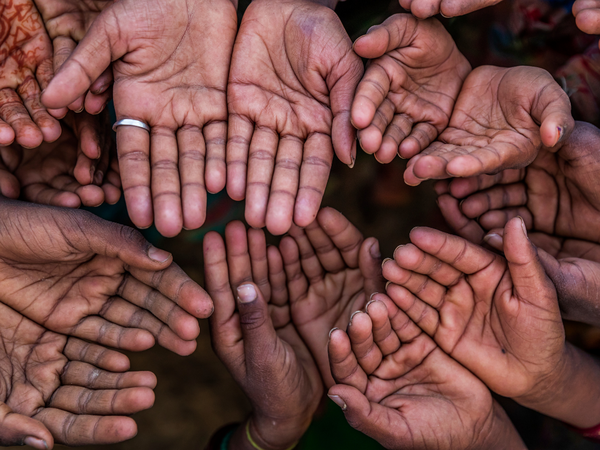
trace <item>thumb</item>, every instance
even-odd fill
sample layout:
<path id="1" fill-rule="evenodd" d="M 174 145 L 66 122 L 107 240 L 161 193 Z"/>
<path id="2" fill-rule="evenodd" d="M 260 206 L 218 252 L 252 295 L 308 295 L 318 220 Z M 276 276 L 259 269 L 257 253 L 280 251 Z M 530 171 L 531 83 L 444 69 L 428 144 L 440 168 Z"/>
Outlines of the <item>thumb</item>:
<path id="1" fill-rule="evenodd" d="M 268 309 L 268 305 L 261 292 L 254 283 L 250 282 L 239 285 L 236 289 L 237 291 L 237 304 L 239 315 L 240 326 L 244 342 L 244 346 L 247 360 L 251 360 L 260 361 L 265 359 L 265 351 L 272 351 L 274 344 L 278 339 Z"/>
<path id="2" fill-rule="evenodd" d="M 359 268 L 364 278 L 364 287 L 367 298 L 377 292 L 384 292 L 385 286 L 385 281 L 382 274 L 382 260 L 379 243 L 377 239 L 372 237 L 365 240 L 361 245 L 359 252 Z"/>
<path id="3" fill-rule="evenodd" d="M 18 150 L 19 156 L 15 155 L 16 146 L 3 147 L 0 148 L 0 194 L 5 197 L 13 199 L 19 198 L 21 186 L 18 180 L 11 170 L 12 165 L 15 169 L 19 162 L 19 158 L 22 154 L 21 148 Z"/>
<path id="4" fill-rule="evenodd" d="M 538 91 L 537 97 L 534 101 L 532 111 L 532 116 L 535 121 L 540 124 L 540 133 L 542 142 L 545 147 L 550 148 L 554 147 L 559 143 L 565 142 L 573 130 L 575 125 L 574 119 L 571 114 L 571 104 L 568 96 L 556 82 L 548 75 L 549 80 L 546 77 L 540 78 L 545 84 Z"/>
<path id="5" fill-rule="evenodd" d="M 44 450 L 51 449 L 54 444 L 53 437 L 47 428 L 39 421 L 23 415 L 14 413 L 9 406 L 4 403 L 0 402 L 0 446 L 27 445 L 37 449 Z"/>
<path id="6" fill-rule="evenodd" d="M 355 52 L 360 56 L 364 58 L 373 59 L 377 58 L 395 49 L 406 47 L 410 44 L 414 37 L 418 24 L 418 20 L 410 14 L 395 14 L 379 25 L 374 26 L 369 29 L 366 34 L 358 38 L 355 42 L 353 47 Z"/>

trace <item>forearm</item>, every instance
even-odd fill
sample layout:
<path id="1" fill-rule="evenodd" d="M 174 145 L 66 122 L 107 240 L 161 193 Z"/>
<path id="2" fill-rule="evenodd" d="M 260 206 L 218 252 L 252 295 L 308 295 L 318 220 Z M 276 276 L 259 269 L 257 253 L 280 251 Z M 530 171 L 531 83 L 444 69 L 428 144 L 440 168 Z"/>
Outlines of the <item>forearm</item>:
<path id="1" fill-rule="evenodd" d="M 600 383 L 600 362 L 585 352 L 568 343 L 565 347 L 565 354 L 562 362 L 551 375 L 551 380 L 541 380 L 544 387 L 542 391 L 526 398 L 514 398 L 522 405 L 535 410 L 541 413 L 555 418 L 578 428 L 589 428 L 600 424 Z"/>

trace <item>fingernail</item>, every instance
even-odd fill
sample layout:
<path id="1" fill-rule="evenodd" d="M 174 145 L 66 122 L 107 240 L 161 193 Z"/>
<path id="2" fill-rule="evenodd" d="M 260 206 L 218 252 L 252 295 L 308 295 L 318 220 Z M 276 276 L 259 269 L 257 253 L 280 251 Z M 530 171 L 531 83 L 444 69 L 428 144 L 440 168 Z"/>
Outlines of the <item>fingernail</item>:
<path id="1" fill-rule="evenodd" d="M 385 258 L 382 262 L 381 267 L 382 265 L 382 269 L 383 267 L 387 262 L 393 260 L 390 258 Z"/>
<path id="2" fill-rule="evenodd" d="M 329 395 L 328 393 L 328 397 L 337 405 L 343 410 L 341 411 L 346 411 L 347 407 L 346 403 L 338 396 L 336 395 Z"/>
<path id="3" fill-rule="evenodd" d="M 24 445 L 27 445 L 41 450 L 45 450 L 49 449 L 47 444 L 44 440 L 34 437 L 28 437 L 24 439 Z"/>
<path id="4" fill-rule="evenodd" d="M 366 304 L 365 309 L 365 310 L 368 314 L 368 309 L 371 304 L 377 301 L 375 300 L 371 300 Z"/>
<path id="5" fill-rule="evenodd" d="M 394 250 L 393 254 L 394 256 L 394 260 L 396 257 L 396 252 L 401 249 L 401 248 L 405 246 L 405 245 L 401 244 L 403 245 L 398 245 Z"/>
<path id="6" fill-rule="evenodd" d="M 369 303 L 371 303 L 371 299 L 372 300 L 374 296 L 378 294 L 378 292 L 374 292 L 370 295 L 370 299 Z"/>
<path id="7" fill-rule="evenodd" d="M 497 234 L 493 233 L 485 236 L 484 236 L 483 240 L 489 245 L 497 249 L 502 249 L 503 245 L 503 240 L 501 236 Z"/>
<path id="8" fill-rule="evenodd" d="M 528 236 L 527 229 L 524 221 L 522 217 L 519 216 L 519 220 L 520 219 L 523 232 L 526 237 Z"/>
<path id="9" fill-rule="evenodd" d="M 160 263 L 166 262 L 171 256 L 171 254 L 170 253 L 163 250 L 157 248 L 151 245 L 149 248 L 147 253 L 150 259 Z"/>
<path id="10" fill-rule="evenodd" d="M 561 141 L 564 135 L 564 128 L 560 126 L 557 127 L 558 133 L 558 138 L 557 143 Z"/>
<path id="11" fill-rule="evenodd" d="M 77 113 L 80 113 L 84 111 L 85 107 L 84 104 L 79 110 L 73 112 Z"/>
<path id="12" fill-rule="evenodd" d="M 387 281 L 386 285 L 385 286 L 385 290 L 387 291 L 389 285 L 393 283 L 391 281 Z"/>
<path id="13" fill-rule="evenodd" d="M 373 259 L 379 260 L 381 257 L 381 255 L 378 241 L 375 241 L 371 247 L 370 248 L 370 253 Z"/>
<path id="14" fill-rule="evenodd" d="M 354 316 L 360 313 L 361 313 L 363 312 L 359 310 L 352 313 L 352 314 L 350 318 L 349 325 L 350 327 L 352 324 L 352 323 Z"/>
<path id="15" fill-rule="evenodd" d="M 241 303 L 249 303 L 254 301 L 257 297 L 257 293 L 255 287 L 251 284 L 240 285 L 237 289 L 238 298 Z"/>
<path id="16" fill-rule="evenodd" d="M 351 162 L 348 166 L 351 170 L 354 167 L 355 163 L 355 159 L 354 155 L 351 155 Z"/>
<path id="17" fill-rule="evenodd" d="M 339 329 L 338 327 L 335 327 L 331 329 L 328 336 L 329 336 L 329 340 L 331 338 L 331 334 L 335 331 Z"/>

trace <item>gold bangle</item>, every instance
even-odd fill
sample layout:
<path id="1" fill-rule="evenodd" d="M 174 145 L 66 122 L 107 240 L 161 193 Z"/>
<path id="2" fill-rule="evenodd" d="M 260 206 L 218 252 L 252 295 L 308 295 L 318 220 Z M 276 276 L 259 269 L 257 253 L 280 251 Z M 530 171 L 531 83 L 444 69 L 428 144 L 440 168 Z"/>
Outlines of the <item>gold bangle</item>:
<path id="1" fill-rule="evenodd" d="M 245 430 L 246 428 L 246 435 L 249 443 L 257 450 L 265 450 L 257 444 L 252 437 L 250 431 L 250 420 L 247 420 Z M 287 450 L 292 450 L 297 446 L 298 442 L 297 440 L 293 445 L 286 449 Z"/>

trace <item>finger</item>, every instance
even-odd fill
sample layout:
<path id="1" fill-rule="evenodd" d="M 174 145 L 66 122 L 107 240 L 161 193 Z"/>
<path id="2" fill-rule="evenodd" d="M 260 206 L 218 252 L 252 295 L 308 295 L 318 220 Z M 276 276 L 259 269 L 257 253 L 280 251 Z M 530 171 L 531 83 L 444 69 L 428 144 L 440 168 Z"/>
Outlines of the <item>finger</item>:
<path id="1" fill-rule="evenodd" d="M 355 52 L 361 57 L 369 59 L 375 59 L 395 49 L 409 45 L 417 25 L 417 20 L 409 14 L 397 14 L 390 17 L 381 24 L 371 27 L 366 34 L 358 38 L 355 42 L 353 47 Z M 403 4 L 402 6 L 406 9 L 410 10 L 410 4 L 408 9 Z"/>
<path id="2" fill-rule="evenodd" d="M 385 357 L 395 352 L 399 349 L 401 344 L 397 334 L 393 331 L 388 314 L 388 310 L 385 304 L 381 301 L 373 299 L 367 304 L 365 309 L 371 320 L 372 326 L 373 341 L 380 351 L 382 356 Z"/>
<path id="3" fill-rule="evenodd" d="M 268 269 L 269 273 L 269 280 L 271 287 L 271 303 L 277 306 L 288 306 L 288 293 L 286 284 L 287 280 L 282 256 L 278 248 L 274 246 L 269 246 L 267 249 Z"/>
<path id="4" fill-rule="evenodd" d="M 0 402 L 0 445 L 4 446 L 21 445 L 27 445 L 36 449 L 45 450 L 52 448 L 54 444 L 54 440 L 49 430 L 39 421 L 23 415 L 14 413 L 9 406 L 4 403 Z"/>
<path id="5" fill-rule="evenodd" d="M 187 230 L 197 229 L 203 225 L 206 215 L 207 196 L 205 182 L 205 158 L 206 154 L 204 138 L 200 129 L 196 127 L 189 126 L 179 129 L 177 133 L 177 141 L 179 148 L 179 171 L 181 179 L 181 198 L 183 214 L 183 228 Z"/>
<path id="6" fill-rule="evenodd" d="M 226 162 L 227 122 L 211 122 L 203 127 L 203 131 L 206 147 L 206 160 L 205 181 L 207 190 L 211 193 L 218 193 L 225 187 L 227 179 Z"/>
<path id="7" fill-rule="evenodd" d="M 398 154 L 405 159 L 411 158 L 426 148 L 435 140 L 439 133 L 437 128 L 430 123 L 420 122 L 415 125 L 407 138 L 400 143 L 398 150 Z"/>
<path id="8" fill-rule="evenodd" d="M 17 143 L 27 148 L 34 148 L 39 146 L 43 141 L 43 135 L 37 126 L 33 121 L 17 93 L 13 90 L 9 88 L 0 89 L 0 119 L 14 130 L 13 136 L 15 136 Z M 12 138 L 9 142 L 10 133 L 6 129 L 3 133 L 8 145 L 12 142 Z"/>
<path id="9" fill-rule="evenodd" d="M 129 215 L 133 223 L 140 228 L 147 228 L 152 224 L 154 214 L 150 186 L 151 182 L 150 153 L 150 137 L 148 132 L 140 128 L 120 125 L 117 129 L 117 149 L 123 189 Z"/>
<path id="10" fill-rule="evenodd" d="M 227 193 L 234 201 L 240 201 L 244 199 L 246 194 L 246 186 L 249 148 L 254 129 L 254 124 L 244 117 L 236 114 L 230 114 L 228 124 L 228 132 L 226 152 L 227 178 Z"/>
<path id="11" fill-rule="evenodd" d="M 272 179 L 266 212 L 266 218 L 265 223 L 270 233 L 274 235 L 279 235 L 283 234 L 289 230 L 291 226 L 294 213 L 294 206 L 296 202 L 296 197 L 299 192 L 298 187 L 300 176 L 303 153 L 303 142 L 299 139 L 293 136 L 282 136 L 279 142 Z"/>
<path id="12" fill-rule="evenodd" d="M 388 94 L 390 89 L 391 79 L 383 66 L 374 61 L 368 66 L 363 78 L 358 85 L 352 106 L 352 122 L 354 126 L 361 130 L 370 126 L 373 122 L 377 111 L 382 105 Z M 361 37 L 355 44 L 355 48 L 359 41 L 369 35 Z"/>
<path id="13" fill-rule="evenodd" d="M 62 176 L 58 175 L 52 179 L 49 186 L 44 184 L 33 184 L 28 186 L 24 186 L 24 194 L 37 199 L 37 202 L 48 202 L 47 204 L 66 207 L 78 207 L 81 203 L 85 206 L 95 207 L 101 205 L 104 200 L 104 193 L 100 187 L 93 185 L 83 186 L 72 177 L 67 175 Z M 78 198 L 76 199 L 68 193 L 75 194 Z"/>
<path id="14" fill-rule="evenodd" d="M 0 149 L 0 194 L 8 198 L 17 199 L 20 194 L 20 184 L 17 178 L 10 170 L 4 162 L 6 159 L 10 159 L 12 157 L 7 153 L 12 153 L 5 147 Z M 15 149 L 20 152 L 21 148 Z"/>
<path id="15" fill-rule="evenodd" d="M 579 29 L 585 33 L 590 34 L 600 34 L 600 4 L 595 0 L 578 0 L 573 5 L 573 13 L 576 19 L 576 24 Z"/>
<path id="16" fill-rule="evenodd" d="M 451 18 L 465 15 L 480 9 L 497 4 L 501 0 L 471 0 L 463 1 L 441 0 L 440 12 L 444 17 Z"/>
<path id="17" fill-rule="evenodd" d="M 15 138 L 15 133 L 12 127 L 8 124 L 2 119 L 0 119 L 0 146 L 6 146 L 12 144 Z M 0 117 L 2 117 L 2 105 L 0 105 Z M 1 90 L 0 93 L 1 96 Z"/>
<path id="18" fill-rule="evenodd" d="M 369 315 L 361 311 L 357 311 L 352 314 L 348 328 L 348 336 L 350 340 L 352 349 L 358 363 L 366 374 L 370 374 L 380 365 L 382 358 L 382 354 L 378 346 L 374 342 L 372 328 L 372 323 Z"/>
<path id="19" fill-rule="evenodd" d="M 104 111 L 108 103 L 112 99 L 113 93 L 112 85 L 106 91 L 99 95 L 95 95 L 90 91 L 88 91 L 85 97 L 84 104 L 84 108 L 86 112 L 92 115 L 97 115 Z M 106 70 L 112 71 L 110 68 Z"/>
<path id="20" fill-rule="evenodd" d="M 395 107 L 391 101 L 386 97 L 375 112 L 371 122 L 367 127 L 358 131 L 357 135 L 362 149 L 367 153 L 372 154 L 380 150 L 384 134 L 390 123 L 393 120 L 395 111 Z M 397 148 L 393 150 L 393 156 L 395 156 Z"/>
<path id="21" fill-rule="evenodd" d="M 116 351 L 108 349 L 99 345 L 87 342 L 71 337 L 68 340 L 63 352 L 66 357 L 72 362 L 80 361 L 78 362 L 86 363 L 98 368 L 114 372 L 124 372 L 130 369 L 130 363 L 128 358 L 124 355 Z"/>
<path id="22" fill-rule="evenodd" d="M 61 381 L 64 386 L 69 386 L 69 385 L 85 387 L 89 389 L 121 389 L 139 387 L 146 387 L 152 389 L 156 387 L 157 381 L 156 376 L 151 372 L 126 372 L 116 373 L 98 369 L 96 366 L 78 361 L 71 361 L 66 369 L 61 376 Z"/>
<path id="23" fill-rule="evenodd" d="M 574 120 L 571 114 L 571 104 L 567 95 L 546 71 L 544 81 L 539 79 L 541 90 L 534 103 L 531 114 L 536 123 L 540 123 L 540 133 L 542 142 L 546 147 L 551 148 L 559 143 L 567 140 L 574 128 L 575 124 Z"/>
<path id="24" fill-rule="evenodd" d="M 407 114 L 396 114 L 386 129 L 382 141 L 380 149 L 375 156 L 378 162 L 391 162 L 396 155 L 398 155 L 405 160 L 406 156 L 400 152 L 400 146 L 411 132 L 413 125 L 413 121 Z"/>
<path id="25" fill-rule="evenodd" d="M 476 192 L 485 190 L 494 186 L 499 185 L 518 183 L 524 179 L 526 173 L 526 169 L 507 169 L 493 175 L 480 175 L 475 177 L 463 178 L 458 178 L 452 179 L 449 185 L 447 194 L 449 193 L 456 198 L 461 199 L 466 197 Z"/>
<path id="26" fill-rule="evenodd" d="M 328 354 L 331 372 L 337 383 L 342 383 L 354 387 L 362 392 L 366 390 L 368 380 L 367 375 L 359 365 L 355 355 L 352 350 L 352 346 L 348 335 L 341 330 L 334 328 L 330 333 L 328 347 Z"/>
<path id="27" fill-rule="evenodd" d="M 147 330 L 125 328 L 100 317 L 94 316 L 90 316 L 82 321 L 70 331 L 69 329 L 69 334 L 79 338 L 97 342 L 98 344 L 120 349 L 134 351 L 142 351 L 151 348 L 155 343 L 154 337 Z"/>
<path id="28" fill-rule="evenodd" d="M 150 408 L 154 403 L 155 398 L 152 389 L 144 387 L 127 388 L 116 390 L 92 390 L 77 386 L 63 386 L 56 390 L 47 407 L 58 409 L 76 414 L 96 415 L 100 416 L 113 415 L 130 415 Z"/>
<path id="29" fill-rule="evenodd" d="M 334 244 L 333 242 L 321 227 L 317 221 L 315 221 L 305 228 L 304 234 L 308 240 L 308 244 L 313 248 L 315 252 L 320 264 L 326 272 L 338 272 L 346 268 L 345 263 L 338 248 Z"/>
<path id="30" fill-rule="evenodd" d="M 386 290 L 388 295 L 399 309 L 403 311 L 418 327 L 430 336 L 434 336 L 440 324 L 440 316 L 436 309 L 426 303 L 405 288 L 401 286 L 393 284 L 389 284 Z"/>
<path id="31" fill-rule="evenodd" d="M 370 297 L 374 293 L 383 291 L 385 286 L 385 281 L 382 274 L 382 260 L 378 242 L 376 238 L 368 238 L 361 245 L 359 253 L 359 265 L 360 271 L 364 279 L 364 286 L 365 294 Z"/>
<path id="32" fill-rule="evenodd" d="M 527 201 L 527 194 L 525 186 L 522 182 L 517 184 L 496 186 L 481 192 L 475 193 L 464 200 L 461 205 L 462 212 L 469 218 L 475 218 L 480 216 L 487 211 L 502 209 L 509 207 L 526 205 Z"/>
<path id="33" fill-rule="evenodd" d="M 300 227 L 293 226 L 289 233 L 294 239 L 296 241 L 297 247 L 300 253 L 300 261 L 302 266 L 302 270 L 311 284 L 315 283 L 323 279 L 325 272 L 322 267 L 313 247 L 306 234 Z"/>
<path id="34" fill-rule="evenodd" d="M 460 236 L 476 244 L 480 244 L 483 240 L 485 233 L 484 231 L 477 221 L 467 218 L 462 212 L 459 205 L 459 201 L 455 198 L 446 194 L 439 197 L 437 202 L 441 212 L 448 225 Z"/>
<path id="35" fill-rule="evenodd" d="M 304 144 L 298 192 L 294 209 L 294 221 L 298 226 L 303 227 L 311 223 L 316 218 L 325 190 L 331 169 L 333 158 L 333 152 L 331 146 L 331 142 L 325 134 L 315 133 L 308 137 Z"/>
<path id="36" fill-rule="evenodd" d="M 269 279 L 269 267 L 267 257 L 267 248 L 265 235 L 262 230 L 253 229 L 249 229 L 247 233 L 248 241 L 248 247 L 252 272 L 252 279 L 260 289 L 264 298 L 269 302 L 271 298 L 271 289 Z"/>
<path id="37" fill-rule="evenodd" d="M 495 228 L 503 228 L 510 219 L 517 217 L 522 217 L 528 229 L 533 228 L 533 218 L 532 214 L 527 207 L 518 207 L 516 208 L 508 208 L 494 211 L 490 211 L 482 215 L 479 219 L 480 225 L 486 230 L 491 230 Z"/>
<path id="38" fill-rule="evenodd" d="M 383 266 L 383 274 L 386 279 L 396 284 L 403 286 L 422 300 L 435 307 L 440 307 L 447 288 L 437 283 L 427 276 L 405 269 L 394 261 L 388 261 Z"/>
<path id="39" fill-rule="evenodd" d="M 347 266 L 351 268 L 358 268 L 358 258 L 360 247 L 363 241 L 363 237 L 359 230 L 340 212 L 330 207 L 325 207 L 319 212 L 318 219 L 319 224 L 332 241 L 339 250 Z"/>
<path id="40" fill-rule="evenodd" d="M 296 242 L 293 238 L 287 236 L 281 240 L 279 248 L 283 259 L 287 280 L 287 285 L 289 293 L 290 303 L 293 305 L 305 298 L 309 285 L 308 281 L 302 269 L 300 258 L 300 251 Z"/>
<path id="41" fill-rule="evenodd" d="M 424 252 L 413 244 L 408 244 L 399 246 L 395 249 L 393 257 L 397 265 L 403 269 L 425 275 L 434 281 L 444 286 L 453 286 L 460 278 L 463 274 L 450 265 L 442 262 L 437 258 L 429 254 Z M 393 270 L 392 264 L 388 269 Z"/>
<path id="42" fill-rule="evenodd" d="M 231 285 L 234 290 L 239 285 L 244 283 L 253 281 L 252 274 L 252 269 L 248 245 L 248 241 L 246 228 L 242 222 L 238 221 L 234 221 L 229 223 L 226 227 L 225 232 L 225 238 L 227 253 L 227 262 L 229 269 L 229 276 Z"/>
<path id="43" fill-rule="evenodd" d="M 36 183 L 25 186 L 23 186 L 22 191 L 23 198 L 31 202 L 40 204 L 64 207 L 69 208 L 79 208 L 81 205 L 81 200 L 78 195 L 73 192 L 66 191 L 55 189 L 47 185 L 39 183 Z"/>
<path id="44" fill-rule="evenodd" d="M 18 89 L 18 93 L 22 100 L 29 114 L 41 132 L 45 142 L 52 142 L 58 139 L 61 133 L 61 128 L 60 124 L 54 117 L 50 115 L 46 109 L 41 103 L 40 99 L 41 93 L 39 85 L 35 79 L 31 78 L 22 83 Z"/>

